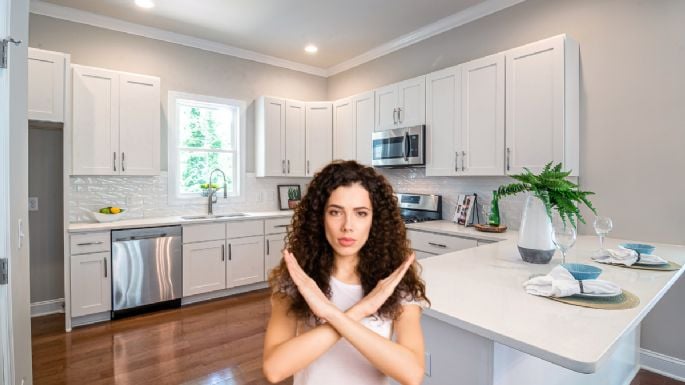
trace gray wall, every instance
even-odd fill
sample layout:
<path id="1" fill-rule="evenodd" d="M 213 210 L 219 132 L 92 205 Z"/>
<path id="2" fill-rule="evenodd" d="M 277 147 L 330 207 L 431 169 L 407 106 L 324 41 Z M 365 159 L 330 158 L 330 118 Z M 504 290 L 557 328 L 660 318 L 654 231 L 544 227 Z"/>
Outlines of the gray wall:
<path id="1" fill-rule="evenodd" d="M 529 0 L 515 6 L 465 25 L 329 78 L 328 98 L 336 99 L 443 68 L 557 34 L 566 33 L 579 42 L 581 67 L 581 148 L 580 183 L 582 188 L 598 193 L 592 200 L 600 212 L 614 219 L 613 237 L 679 244 L 685 244 L 685 179 L 682 175 L 685 165 L 685 130 L 682 125 L 685 120 L 685 22 L 685 1 L 677 0 L 640 1 L 634 0 Z M 644 321 L 642 347 L 685 360 L 685 334 L 681 327 L 685 312 L 685 278 L 681 278 L 673 289 Z M 586 226 L 582 231 L 591 233 Z"/>
<path id="2" fill-rule="evenodd" d="M 325 100 L 327 93 L 327 82 L 325 78 L 224 55 L 128 34 L 61 20 L 39 15 L 30 14 L 29 43 L 30 47 L 69 53 L 72 63 L 161 77 L 161 170 L 167 170 L 167 91 L 177 91 L 244 100 L 249 106 L 247 120 L 247 171 L 254 171 L 254 153 L 253 100 L 260 95 L 271 95 L 307 101 Z"/>
<path id="3" fill-rule="evenodd" d="M 41 129 L 29 127 L 29 197 L 39 197 L 39 210 L 29 212 L 29 221 L 31 245 L 30 250 L 30 269 L 31 299 L 32 303 L 60 298 L 64 298 L 63 263 L 63 174 L 62 160 L 63 148 L 62 131 L 58 129 Z"/>

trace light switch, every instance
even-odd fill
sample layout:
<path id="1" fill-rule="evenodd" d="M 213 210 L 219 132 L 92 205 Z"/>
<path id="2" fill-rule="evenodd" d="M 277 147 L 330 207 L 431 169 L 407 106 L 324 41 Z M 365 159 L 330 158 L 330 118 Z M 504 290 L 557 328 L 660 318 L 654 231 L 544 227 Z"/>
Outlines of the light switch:
<path id="1" fill-rule="evenodd" d="M 29 197 L 29 211 L 37 211 L 39 210 L 38 197 Z"/>

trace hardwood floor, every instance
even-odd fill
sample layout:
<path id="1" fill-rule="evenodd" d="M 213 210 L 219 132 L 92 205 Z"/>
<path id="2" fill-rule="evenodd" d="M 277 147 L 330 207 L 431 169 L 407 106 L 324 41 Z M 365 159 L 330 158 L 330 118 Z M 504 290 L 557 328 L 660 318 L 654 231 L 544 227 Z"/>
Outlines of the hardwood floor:
<path id="1" fill-rule="evenodd" d="M 71 333 L 64 332 L 64 315 L 53 315 L 32 319 L 33 371 L 35 385 L 81 384 L 117 384 L 260 385 L 269 383 L 263 378 L 261 366 L 263 338 L 270 311 L 268 291 L 264 290 L 224 299 L 74 329 Z M 641 369 L 630 385 L 681 385 L 685 384 Z M 280 384 L 293 384 L 291 379 Z"/>

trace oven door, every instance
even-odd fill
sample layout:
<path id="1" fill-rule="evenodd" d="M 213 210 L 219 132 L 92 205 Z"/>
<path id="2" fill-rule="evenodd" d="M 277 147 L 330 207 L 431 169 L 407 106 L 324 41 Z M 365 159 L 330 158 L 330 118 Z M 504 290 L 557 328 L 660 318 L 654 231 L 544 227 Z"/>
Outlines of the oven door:
<path id="1" fill-rule="evenodd" d="M 375 132 L 372 135 L 372 165 L 376 167 L 420 166 L 425 165 L 425 126 L 416 126 L 412 127 Z"/>

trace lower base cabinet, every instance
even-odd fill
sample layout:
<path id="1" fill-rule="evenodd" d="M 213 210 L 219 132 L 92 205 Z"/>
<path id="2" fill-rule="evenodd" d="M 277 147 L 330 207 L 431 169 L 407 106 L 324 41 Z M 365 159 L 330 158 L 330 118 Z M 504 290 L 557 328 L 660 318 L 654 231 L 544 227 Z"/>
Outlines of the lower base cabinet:
<path id="1" fill-rule="evenodd" d="M 251 237 L 232 239 L 227 240 L 228 254 L 228 261 L 226 264 L 226 278 L 227 276 L 226 288 L 229 288 L 264 281 L 264 237 L 260 235 Z"/>
<path id="2" fill-rule="evenodd" d="M 266 248 L 265 253 L 265 265 L 264 267 L 265 279 L 268 280 L 270 271 L 279 265 L 282 257 L 282 251 L 285 246 L 285 234 L 276 234 L 274 235 L 270 235 L 265 237 Z"/>
<path id="3" fill-rule="evenodd" d="M 187 244 L 183 244 L 183 295 L 187 296 L 209 292 L 226 288 L 225 240 L 216 240 Z"/>
<path id="4" fill-rule="evenodd" d="M 75 317 L 104 312 L 111 310 L 111 284 L 110 251 L 71 256 L 71 317 Z"/>

